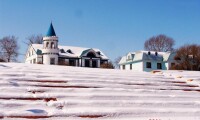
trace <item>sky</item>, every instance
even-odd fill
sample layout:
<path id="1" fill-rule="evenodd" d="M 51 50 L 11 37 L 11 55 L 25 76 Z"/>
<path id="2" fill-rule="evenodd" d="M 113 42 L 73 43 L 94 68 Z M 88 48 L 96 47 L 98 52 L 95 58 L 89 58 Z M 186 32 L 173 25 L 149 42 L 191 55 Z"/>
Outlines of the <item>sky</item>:
<path id="1" fill-rule="evenodd" d="M 77 46 L 91 48 L 100 48 L 113 62 L 117 57 L 126 55 L 127 53 L 144 49 L 144 42 L 151 37 L 156 35 L 163 34 L 173 38 L 175 41 L 175 49 L 186 44 L 200 44 L 200 0 L 0 0 L 0 38 L 11 35 L 18 37 L 18 42 L 20 47 L 19 51 L 21 55 L 17 58 L 20 62 L 24 62 L 24 55 L 27 49 L 27 45 L 24 42 L 28 36 L 41 34 L 45 35 L 52 20 L 55 31 L 59 39 L 59 45 L 73 46 Z"/>

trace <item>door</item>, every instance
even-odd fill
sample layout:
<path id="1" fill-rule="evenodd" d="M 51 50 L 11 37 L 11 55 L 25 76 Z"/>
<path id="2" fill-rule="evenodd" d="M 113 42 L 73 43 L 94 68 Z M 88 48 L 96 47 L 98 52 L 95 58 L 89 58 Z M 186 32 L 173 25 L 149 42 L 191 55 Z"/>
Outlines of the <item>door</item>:
<path id="1" fill-rule="evenodd" d="M 96 60 L 92 60 L 92 67 L 95 68 L 97 67 L 97 61 Z"/>
<path id="2" fill-rule="evenodd" d="M 90 61 L 87 59 L 85 59 L 85 67 L 90 67 Z"/>
<path id="3" fill-rule="evenodd" d="M 55 64 L 55 58 L 50 58 L 50 64 L 53 65 Z"/>

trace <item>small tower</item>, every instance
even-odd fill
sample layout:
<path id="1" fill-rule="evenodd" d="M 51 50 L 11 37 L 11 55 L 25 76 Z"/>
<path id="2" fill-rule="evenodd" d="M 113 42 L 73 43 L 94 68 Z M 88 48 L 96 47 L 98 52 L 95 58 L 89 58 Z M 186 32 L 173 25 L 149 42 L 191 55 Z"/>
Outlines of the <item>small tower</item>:
<path id="1" fill-rule="evenodd" d="M 58 57 L 59 53 L 58 44 L 58 37 L 57 37 L 53 27 L 52 23 L 51 23 L 47 33 L 46 36 L 43 37 L 43 47 L 42 51 L 43 57 L 43 64 L 52 65 L 58 64 Z"/>

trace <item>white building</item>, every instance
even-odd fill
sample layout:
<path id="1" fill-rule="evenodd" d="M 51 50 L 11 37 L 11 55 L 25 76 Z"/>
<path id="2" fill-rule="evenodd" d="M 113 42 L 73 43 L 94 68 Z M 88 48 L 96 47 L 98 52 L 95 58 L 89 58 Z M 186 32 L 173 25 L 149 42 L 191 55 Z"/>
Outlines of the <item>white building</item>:
<path id="1" fill-rule="evenodd" d="M 25 58 L 25 63 L 27 63 L 36 64 L 36 63 L 40 64 L 55 65 L 61 63 L 66 63 L 71 66 L 90 67 L 100 67 L 101 64 L 106 63 L 107 63 L 109 59 L 108 58 L 103 52 L 98 49 L 91 48 L 87 48 L 70 46 L 62 46 L 58 45 L 58 37 L 57 37 L 53 27 L 52 22 L 47 33 L 45 37 L 43 37 L 43 44 L 31 44 L 28 49 Z"/>
<path id="2" fill-rule="evenodd" d="M 168 52 L 164 52 L 146 51 L 139 51 L 135 52 L 131 52 L 127 54 L 128 55 L 122 57 L 119 63 L 121 71 L 122 70 L 131 70 L 144 71 L 148 72 L 154 70 L 169 70 L 171 66 L 175 65 L 175 63 L 176 63 L 174 59 L 175 53 Z"/>

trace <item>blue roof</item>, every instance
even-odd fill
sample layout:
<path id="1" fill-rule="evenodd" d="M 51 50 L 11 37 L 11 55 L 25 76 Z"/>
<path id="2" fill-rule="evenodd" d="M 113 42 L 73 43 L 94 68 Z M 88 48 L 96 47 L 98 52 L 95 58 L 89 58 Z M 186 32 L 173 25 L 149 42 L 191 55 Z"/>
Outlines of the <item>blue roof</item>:
<path id="1" fill-rule="evenodd" d="M 51 23 L 47 33 L 46 36 L 56 36 L 56 34 L 53 27 L 52 23 Z"/>

